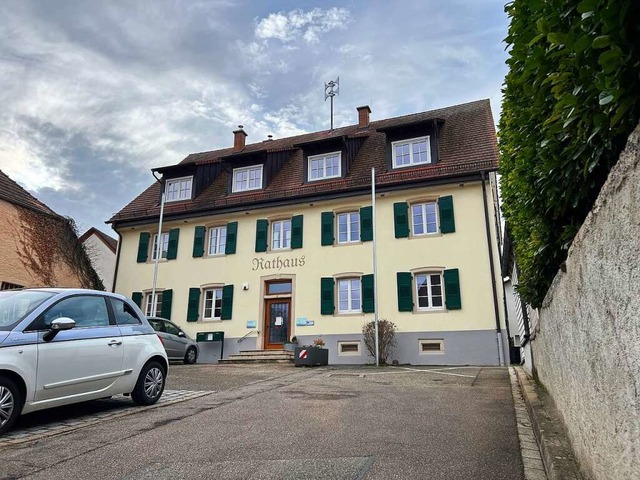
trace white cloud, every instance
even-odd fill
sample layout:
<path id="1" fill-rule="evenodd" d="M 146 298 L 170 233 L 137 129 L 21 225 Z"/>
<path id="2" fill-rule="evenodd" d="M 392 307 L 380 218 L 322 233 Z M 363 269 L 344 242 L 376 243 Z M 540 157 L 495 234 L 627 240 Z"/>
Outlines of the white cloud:
<path id="1" fill-rule="evenodd" d="M 287 13 L 283 12 L 273 13 L 257 22 L 255 30 L 255 37 L 262 39 L 277 39 L 285 43 L 300 39 L 309 44 L 319 43 L 322 34 L 338 29 L 345 29 L 347 24 L 351 21 L 351 15 L 349 9 L 334 7 L 327 10 L 316 8 L 309 11 L 304 11 L 300 9 L 293 10 Z"/>

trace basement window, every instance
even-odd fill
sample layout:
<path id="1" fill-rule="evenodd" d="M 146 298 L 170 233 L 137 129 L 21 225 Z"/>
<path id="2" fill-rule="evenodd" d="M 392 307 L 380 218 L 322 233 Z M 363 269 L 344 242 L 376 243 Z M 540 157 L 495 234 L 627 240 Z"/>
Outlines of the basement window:
<path id="1" fill-rule="evenodd" d="M 433 340 L 419 340 L 419 354 L 444 354 L 444 341 L 441 339 Z"/>
<path id="2" fill-rule="evenodd" d="M 355 355 L 360 355 L 360 342 L 356 341 L 349 342 L 338 342 L 338 355 L 342 356 Z"/>

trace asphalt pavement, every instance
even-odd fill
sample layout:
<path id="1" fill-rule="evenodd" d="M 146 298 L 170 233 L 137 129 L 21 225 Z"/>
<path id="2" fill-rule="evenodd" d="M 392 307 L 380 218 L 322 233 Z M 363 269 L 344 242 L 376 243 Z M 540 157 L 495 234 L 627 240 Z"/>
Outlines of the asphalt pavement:
<path id="1" fill-rule="evenodd" d="M 508 370 L 504 368 L 452 367 L 335 367 L 304 369 L 288 366 L 172 365 L 167 388 L 173 391 L 213 392 L 189 400 L 149 409 L 127 409 L 132 413 L 105 419 L 71 431 L 14 445 L 0 446 L 0 478 L 66 479 L 71 478 L 128 479 L 338 479 L 502 479 L 515 480 L 524 478 Z M 96 415 L 94 406 L 81 406 L 58 415 L 90 419 Z"/>

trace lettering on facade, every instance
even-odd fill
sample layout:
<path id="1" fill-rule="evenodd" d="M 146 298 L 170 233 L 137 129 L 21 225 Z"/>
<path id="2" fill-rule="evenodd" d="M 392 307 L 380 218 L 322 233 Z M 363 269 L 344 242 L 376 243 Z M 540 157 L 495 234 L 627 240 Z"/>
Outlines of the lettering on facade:
<path id="1" fill-rule="evenodd" d="M 263 270 L 267 270 L 280 271 L 284 268 L 290 268 L 303 267 L 305 264 L 305 257 L 304 255 L 298 258 L 287 258 L 283 259 L 279 256 L 274 259 L 254 258 L 252 260 L 252 271 Z"/>

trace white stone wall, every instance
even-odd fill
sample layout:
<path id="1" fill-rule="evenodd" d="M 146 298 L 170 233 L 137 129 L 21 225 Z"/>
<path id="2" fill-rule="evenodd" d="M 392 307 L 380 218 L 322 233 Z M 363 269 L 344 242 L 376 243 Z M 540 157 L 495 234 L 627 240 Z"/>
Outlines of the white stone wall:
<path id="1" fill-rule="evenodd" d="M 602 189 L 595 205 L 575 239 L 566 262 L 566 273 L 558 273 L 540 311 L 532 347 L 535 367 L 539 380 L 553 397 L 564 419 L 574 451 L 588 479 L 640 479 L 640 125 L 630 137 L 627 147 Z"/>
<path id="2" fill-rule="evenodd" d="M 84 243 L 85 246 L 93 267 L 102 281 L 106 291 L 112 291 L 114 276 L 116 261 L 116 254 L 103 242 L 94 234 L 86 239 Z"/>

